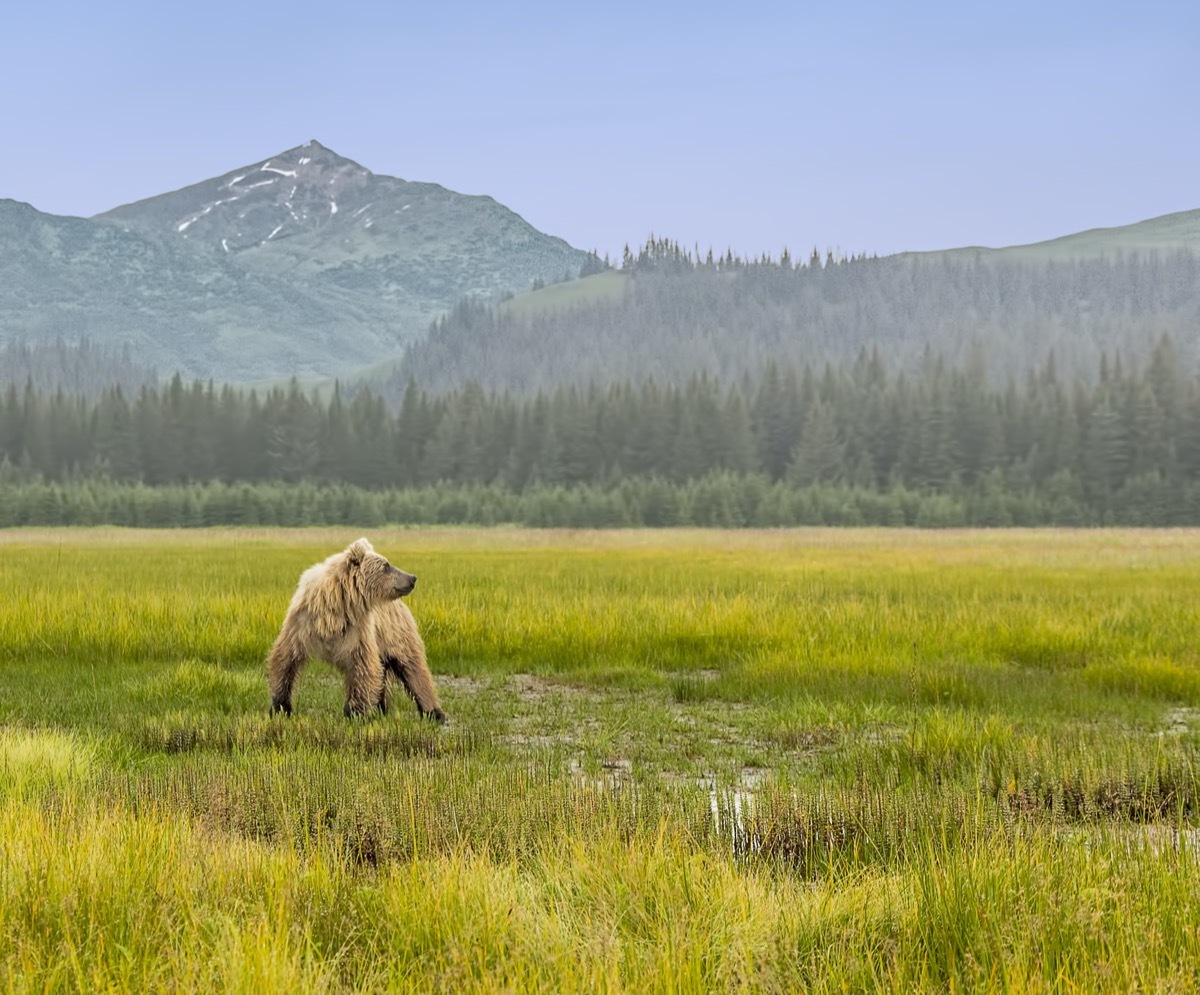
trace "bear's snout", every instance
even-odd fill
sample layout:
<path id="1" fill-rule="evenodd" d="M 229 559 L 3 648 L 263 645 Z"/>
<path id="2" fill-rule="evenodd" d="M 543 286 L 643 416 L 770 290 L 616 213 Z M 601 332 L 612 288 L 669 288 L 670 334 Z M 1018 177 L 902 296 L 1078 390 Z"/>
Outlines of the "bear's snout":
<path id="1" fill-rule="evenodd" d="M 403 597 L 413 590 L 417 581 L 417 577 L 393 567 L 395 574 L 396 597 Z"/>

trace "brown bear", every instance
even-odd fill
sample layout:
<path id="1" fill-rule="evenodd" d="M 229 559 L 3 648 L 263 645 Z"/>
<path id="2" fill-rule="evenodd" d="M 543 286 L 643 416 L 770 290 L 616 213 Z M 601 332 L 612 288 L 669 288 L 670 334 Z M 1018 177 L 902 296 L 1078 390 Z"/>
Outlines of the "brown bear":
<path id="1" fill-rule="evenodd" d="M 301 576 L 279 634 L 266 663 L 273 711 L 292 715 L 292 689 L 300 669 L 310 656 L 324 660 L 343 672 L 346 690 L 345 715 L 361 715 L 376 707 L 386 714 L 392 699 L 389 672 L 398 679 L 415 702 L 419 713 L 442 724 L 445 720 L 426 660 L 425 648 L 410 610 L 399 599 L 413 590 L 417 578 L 394 567 L 362 537 L 346 549 L 307 569 Z"/>

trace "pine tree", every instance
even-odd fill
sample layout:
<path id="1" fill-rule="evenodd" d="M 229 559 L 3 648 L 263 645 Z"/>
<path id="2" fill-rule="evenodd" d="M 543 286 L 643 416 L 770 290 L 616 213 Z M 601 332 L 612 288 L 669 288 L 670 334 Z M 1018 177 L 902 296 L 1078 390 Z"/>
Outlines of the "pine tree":
<path id="1" fill-rule="evenodd" d="M 138 445 L 132 413 L 119 385 L 102 395 L 95 411 L 93 432 L 95 449 L 94 464 L 116 480 L 132 481 L 140 478 L 140 462 L 138 458 Z"/>
<path id="2" fill-rule="evenodd" d="M 832 411 L 828 405 L 818 397 L 814 399 L 806 415 L 801 436 L 794 448 L 787 472 L 787 479 L 790 484 L 803 487 L 818 484 L 838 484 L 845 478 L 844 447 Z"/>
<path id="3" fill-rule="evenodd" d="M 1090 496 L 1106 509 L 1111 503 L 1112 496 L 1124 481 L 1130 458 L 1127 429 L 1121 423 L 1119 413 L 1108 396 L 1103 396 L 1090 415 L 1084 440 L 1082 458 L 1086 484 Z"/>

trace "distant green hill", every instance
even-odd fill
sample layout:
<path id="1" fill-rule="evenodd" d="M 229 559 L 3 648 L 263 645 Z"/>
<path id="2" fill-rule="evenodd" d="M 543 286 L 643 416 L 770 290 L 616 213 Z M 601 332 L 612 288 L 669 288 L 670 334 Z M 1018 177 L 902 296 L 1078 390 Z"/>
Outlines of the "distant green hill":
<path id="1" fill-rule="evenodd" d="M 336 375 L 396 356 L 437 317 L 463 298 L 491 299 L 578 274 L 587 254 L 539 231 L 491 198 L 461 195 L 437 185 L 378 175 L 314 142 L 182 189 L 117 208 L 89 220 L 48 215 L 13 201 L 0 201 L 0 342 L 87 338 L 103 347 L 132 349 L 139 359 L 166 372 L 178 369 L 191 376 L 240 381 Z"/>
<path id="2" fill-rule="evenodd" d="M 1166 253 L 1181 250 L 1200 251 L 1200 210 L 1173 213 L 1123 226 L 1093 229 L 1041 242 L 997 248 L 975 246 L 921 253 L 906 253 L 901 255 L 928 258 L 974 258 L 999 259 L 1036 264 L 1051 261 L 1060 262 L 1137 254 Z"/>

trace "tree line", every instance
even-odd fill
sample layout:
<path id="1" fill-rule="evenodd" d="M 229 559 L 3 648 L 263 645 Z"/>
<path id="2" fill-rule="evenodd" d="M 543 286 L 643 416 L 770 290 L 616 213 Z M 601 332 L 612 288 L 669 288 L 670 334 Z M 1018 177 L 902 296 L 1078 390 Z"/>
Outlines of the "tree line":
<path id="1" fill-rule="evenodd" d="M 796 486 L 754 475 L 714 474 L 678 485 L 659 477 L 629 478 L 616 484 L 534 485 L 519 493 L 496 485 L 439 484 L 407 489 L 368 490 L 350 485 L 210 482 L 156 487 L 102 480 L 80 480 L 63 483 L 13 481 L 0 484 L 0 527 L 115 525 L 129 527 L 281 526 L 340 525 L 359 527 L 466 524 L 580 528 L 657 527 L 913 526 L 917 527 L 1134 525 L 1143 526 L 1194 524 L 1200 517 L 1200 484 L 1187 484 L 1173 497 L 1151 480 L 1135 481 L 1120 490 L 1102 513 L 1065 489 L 1007 491 L 995 480 L 939 492 L 920 492 L 898 485 L 881 492 L 845 484 Z"/>
<path id="2" fill-rule="evenodd" d="M 952 519 L 979 519 L 982 498 L 1025 501 L 1025 510 L 993 514 L 997 520 L 1128 521 L 1133 507 L 1147 524 L 1200 523 L 1200 378 L 1183 373 L 1171 339 L 1162 338 L 1143 369 L 1104 356 L 1094 379 L 1066 379 L 1051 360 L 1022 379 L 994 385 L 979 362 L 955 366 L 928 352 L 916 372 L 890 373 L 878 351 L 863 351 L 852 364 L 814 369 L 769 364 L 760 377 L 725 381 L 701 374 L 678 386 L 629 382 L 590 388 L 564 387 L 526 397 L 485 391 L 475 383 L 445 394 L 429 394 L 411 381 L 396 409 L 368 391 L 324 399 L 293 384 L 262 393 L 175 378 L 163 388 L 144 386 L 132 397 L 118 386 L 95 398 L 10 385 L 0 398 L 0 483 L 9 492 L 50 487 L 59 495 L 85 482 L 131 490 L 268 484 L 282 494 L 290 487 L 350 487 L 367 494 L 419 492 L 436 505 L 447 495 L 564 493 L 617 495 L 624 510 L 595 511 L 599 523 L 710 520 L 715 513 L 694 510 L 717 499 L 685 497 L 691 488 L 797 494 L 840 494 L 852 504 L 892 494 L 901 509 L 857 514 L 913 523 L 919 515 L 907 495 L 960 501 Z M 679 511 L 661 515 L 620 489 L 631 482 L 668 488 Z M 752 498 L 716 500 L 742 510 L 718 516 L 749 524 L 761 519 Z M 811 513 L 778 511 L 779 525 Z M 520 519 L 533 513 L 495 500 Z M 462 511 L 463 521 L 492 515 Z"/>

